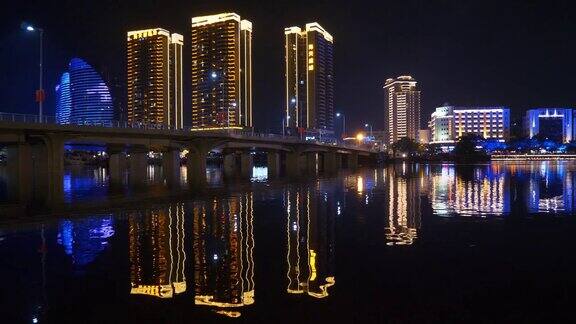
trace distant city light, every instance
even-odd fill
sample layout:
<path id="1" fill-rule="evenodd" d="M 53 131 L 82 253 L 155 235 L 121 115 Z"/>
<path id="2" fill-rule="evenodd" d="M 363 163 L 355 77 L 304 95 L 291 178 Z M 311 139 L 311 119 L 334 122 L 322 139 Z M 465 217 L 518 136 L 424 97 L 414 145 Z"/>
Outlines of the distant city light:
<path id="1" fill-rule="evenodd" d="M 365 137 L 366 136 L 362 133 L 358 133 L 356 136 L 356 139 L 359 141 L 363 141 Z"/>
<path id="2" fill-rule="evenodd" d="M 211 78 L 213 79 L 217 78 L 217 73 L 216 72 L 212 72 L 211 74 Z"/>
<path id="3" fill-rule="evenodd" d="M 26 27 L 26 30 L 29 31 L 34 31 L 35 30 L 34 27 L 29 25 L 29 26 Z"/>
<path id="4" fill-rule="evenodd" d="M 339 113 L 338 111 L 336 114 L 336 117 L 340 117 L 341 115 L 340 111 Z"/>

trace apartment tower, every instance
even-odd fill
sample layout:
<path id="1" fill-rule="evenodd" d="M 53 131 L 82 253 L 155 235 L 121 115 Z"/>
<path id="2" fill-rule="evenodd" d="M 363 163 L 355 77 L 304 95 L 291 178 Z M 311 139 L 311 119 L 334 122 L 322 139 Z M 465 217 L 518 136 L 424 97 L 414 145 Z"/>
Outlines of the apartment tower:
<path id="1" fill-rule="evenodd" d="M 242 20 L 237 13 L 223 13 L 209 16 L 193 17 L 191 22 L 192 28 L 192 129 L 199 130 L 234 128 L 240 129 L 253 127 L 252 118 L 252 23 L 247 20 Z"/>
<path id="2" fill-rule="evenodd" d="M 307 23 L 304 29 L 297 27 L 291 27 L 285 28 L 285 71 L 286 89 L 285 126 L 292 129 L 304 130 L 319 133 L 320 137 L 324 133 L 333 134 L 334 114 L 334 92 L 333 87 L 334 83 L 333 68 L 333 37 L 321 26 L 317 23 Z"/>
<path id="3" fill-rule="evenodd" d="M 159 125 L 177 128 L 183 128 L 182 54 L 183 36 L 175 33 L 170 35 L 169 31 L 159 28 L 131 31 L 127 32 L 127 118 L 129 123 L 136 123 L 148 125 Z"/>
<path id="4" fill-rule="evenodd" d="M 417 88 L 417 82 L 412 76 L 400 76 L 395 79 L 390 78 L 386 80 L 384 87 L 385 93 L 385 115 L 387 120 L 385 122 L 385 130 L 389 145 L 401 139 L 406 137 L 414 140 L 418 140 L 418 132 L 420 128 L 420 114 L 421 110 L 420 103 L 420 92 Z"/>

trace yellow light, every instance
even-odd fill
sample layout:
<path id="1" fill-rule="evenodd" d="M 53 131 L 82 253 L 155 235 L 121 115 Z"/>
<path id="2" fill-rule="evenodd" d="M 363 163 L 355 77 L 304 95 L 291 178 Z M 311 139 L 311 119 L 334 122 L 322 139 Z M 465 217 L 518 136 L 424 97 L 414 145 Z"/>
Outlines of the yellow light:
<path id="1" fill-rule="evenodd" d="M 363 141 L 365 137 L 366 136 L 362 133 L 358 133 L 356 136 L 356 139 L 359 141 Z"/>

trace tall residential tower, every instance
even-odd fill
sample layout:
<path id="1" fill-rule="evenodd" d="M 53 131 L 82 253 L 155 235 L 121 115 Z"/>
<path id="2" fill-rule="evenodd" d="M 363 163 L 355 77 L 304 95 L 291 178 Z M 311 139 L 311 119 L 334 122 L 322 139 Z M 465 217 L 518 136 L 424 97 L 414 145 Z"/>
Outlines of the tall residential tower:
<path id="1" fill-rule="evenodd" d="M 249 128 L 253 127 L 252 120 L 252 23 L 247 20 L 242 20 L 237 13 L 223 13 L 215 15 L 196 17 L 192 18 L 192 129 Z"/>
<path id="2" fill-rule="evenodd" d="M 388 139 L 388 144 L 391 144 L 405 137 L 416 140 L 418 139 L 418 132 L 420 128 L 420 92 L 416 86 L 417 82 L 412 76 L 400 76 L 395 79 L 390 78 L 386 80 L 384 87 L 385 93 L 385 115 L 387 119 L 385 122 L 385 129 Z"/>
<path id="3" fill-rule="evenodd" d="M 140 123 L 150 125 L 161 125 L 179 128 L 183 128 L 182 72 L 182 56 L 183 36 L 179 34 L 171 34 L 166 30 L 158 28 L 133 31 L 127 32 L 127 92 L 128 96 L 127 109 L 127 118 L 129 123 Z"/>
<path id="4" fill-rule="evenodd" d="M 333 134 L 334 115 L 333 64 L 333 37 L 317 23 L 307 23 L 304 29 L 297 27 L 291 27 L 285 28 L 285 64 L 286 98 L 285 126 L 291 129 L 303 129 L 322 134 Z"/>

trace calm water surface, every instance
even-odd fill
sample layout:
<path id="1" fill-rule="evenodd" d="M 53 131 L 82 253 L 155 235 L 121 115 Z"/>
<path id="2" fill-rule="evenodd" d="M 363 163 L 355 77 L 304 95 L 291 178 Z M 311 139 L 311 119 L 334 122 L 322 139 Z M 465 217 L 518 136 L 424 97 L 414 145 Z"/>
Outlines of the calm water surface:
<path id="1" fill-rule="evenodd" d="M 575 209 L 576 164 L 570 163 L 536 162 L 524 164 L 490 164 L 471 166 L 403 164 L 339 174 L 335 177 L 268 180 L 266 168 L 255 168 L 251 180 L 228 179 L 217 169 L 209 169 L 207 189 L 166 196 L 160 167 L 150 167 L 144 196 L 128 186 L 110 188 L 106 169 L 68 168 L 64 180 L 64 199 L 70 209 L 41 217 L 7 215 L 0 222 L 0 320 L 7 323 L 80 322 L 167 322 L 198 323 L 228 321 L 257 323 L 286 322 L 344 323 L 490 321 L 550 321 L 570 316 L 576 294 Z M 7 188 L 0 179 L 0 195 L 6 195 Z M 185 169 L 180 186 L 186 187 Z"/>

